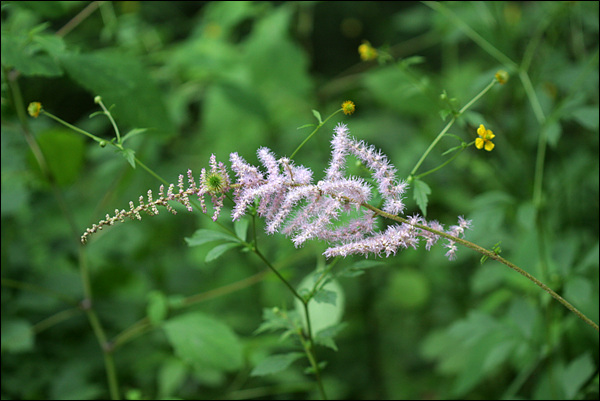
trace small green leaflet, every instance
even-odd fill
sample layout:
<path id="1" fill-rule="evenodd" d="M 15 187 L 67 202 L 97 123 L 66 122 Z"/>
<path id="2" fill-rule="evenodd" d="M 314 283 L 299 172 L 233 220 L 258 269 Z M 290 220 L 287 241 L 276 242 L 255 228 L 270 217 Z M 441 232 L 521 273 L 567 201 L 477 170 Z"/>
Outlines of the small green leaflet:
<path id="1" fill-rule="evenodd" d="M 313 109 L 312 112 L 313 114 L 317 119 L 320 125 L 321 124 L 323 123 L 322 120 L 320 113 L 316 110 Z"/>
<path id="2" fill-rule="evenodd" d="M 295 361 L 303 357 L 305 354 L 298 352 L 292 352 L 292 353 L 273 355 L 266 358 L 261 361 L 251 372 L 251 376 L 262 376 L 279 372 L 287 368 Z"/>
<path id="3" fill-rule="evenodd" d="M 210 262 L 216 259 L 222 255 L 222 254 L 231 249 L 236 247 L 241 246 L 241 243 L 226 243 L 224 244 L 218 245 L 209 251 L 205 258 L 205 262 Z"/>
<path id="4" fill-rule="evenodd" d="M 242 241 L 238 238 L 230 234 L 218 231 L 203 229 L 198 229 L 191 238 L 185 238 L 185 240 L 189 246 L 197 246 L 216 241 L 226 241 L 225 243 L 217 245 L 206 254 L 205 262 L 213 261 L 229 250 L 242 245 Z M 236 226 L 236 231 L 238 235 L 242 234 L 243 224 L 238 229 Z M 245 236 L 245 228 L 243 233 Z"/>
<path id="5" fill-rule="evenodd" d="M 320 288 L 313 296 L 313 298 L 316 302 L 321 303 L 325 303 L 330 304 L 336 306 L 337 294 L 335 291 L 328 290 L 323 288 Z"/>
<path id="6" fill-rule="evenodd" d="M 122 155 L 129 163 L 134 169 L 136 167 L 135 158 L 135 151 L 131 149 L 123 148 L 123 149 L 118 151 L 122 154 Z"/>
<path id="7" fill-rule="evenodd" d="M 235 332 L 226 324 L 214 317 L 198 312 L 189 312 L 164 321 L 162 326 L 170 343 L 178 357 L 190 364 L 197 364 L 214 369 L 226 371 L 234 371 L 241 368 L 244 362 L 244 354 L 242 344 Z"/>
<path id="8" fill-rule="evenodd" d="M 148 130 L 145 128 L 136 128 L 131 130 L 127 133 L 127 134 L 123 136 L 121 140 L 121 144 L 122 144 L 127 140 L 133 137 L 142 133 L 146 132 Z"/>
<path id="9" fill-rule="evenodd" d="M 247 219 L 242 219 L 234 222 L 234 228 L 236 235 L 240 240 L 245 241 L 247 236 L 247 229 L 249 224 L 249 220 Z"/>
<path id="10" fill-rule="evenodd" d="M 426 217 L 428 201 L 428 195 L 431 194 L 431 190 L 429 186 L 424 182 L 418 179 L 414 179 L 414 199 L 419 207 L 423 213 L 423 216 Z"/>
<path id="11" fill-rule="evenodd" d="M 220 240 L 224 240 L 230 242 L 239 242 L 238 238 L 235 237 L 230 234 L 219 231 L 210 230 L 206 229 L 199 229 L 194 233 L 192 237 L 186 237 L 185 240 L 189 246 L 198 246 L 206 243 Z"/>
<path id="12" fill-rule="evenodd" d="M 333 338 L 341 331 L 346 328 L 348 324 L 346 322 L 342 322 L 328 327 L 318 332 L 315 337 L 315 341 L 316 343 L 330 348 L 335 351 L 338 351 L 338 349 Z"/>

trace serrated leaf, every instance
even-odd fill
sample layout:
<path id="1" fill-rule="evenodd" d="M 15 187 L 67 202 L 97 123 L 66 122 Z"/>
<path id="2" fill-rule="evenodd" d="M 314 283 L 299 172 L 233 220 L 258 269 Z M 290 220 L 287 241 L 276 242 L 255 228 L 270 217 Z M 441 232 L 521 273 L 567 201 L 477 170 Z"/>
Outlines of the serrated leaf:
<path id="1" fill-rule="evenodd" d="M 424 217 L 426 217 L 428 201 L 428 195 L 431 194 L 431 190 L 429 186 L 424 182 L 418 179 L 415 179 L 413 189 L 414 187 L 414 198 L 417 204 L 422 212 Z"/>
<path id="2" fill-rule="evenodd" d="M 331 280 L 323 287 L 326 291 L 337 292 L 335 304 L 328 302 L 318 302 L 313 298 L 308 303 L 309 314 L 312 329 L 317 332 L 329 326 L 334 325 L 340 322 L 345 308 L 345 299 L 343 289 L 337 280 Z M 311 273 L 302 280 L 298 287 L 300 291 L 303 289 L 311 289 L 314 285 L 314 275 Z M 304 327 L 307 327 L 306 316 L 304 312 L 304 305 L 297 299 L 294 301 L 296 310 L 302 320 Z M 325 292 L 325 297 L 332 297 Z"/>
<path id="3" fill-rule="evenodd" d="M 62 38 L 54 34 L 35 34 L 32 38 L 32 43 L 33 43 L 42 50 L 46 52 L 53 57 L 57 57 L 66 50 L 66 46 Z M 44 24 L 39 28 L 44 28 Z"/>
<path id="4" fill-rule="evenodd" d="M 241 245 L 240 243 L 226 243 L 217 246 L 210 250 L 207 254 L 205 258 L 205 262 L 210 262 L 216 259 L 229 250 L 233 248 L 237 247 Z"/>
<path id="5" fill-rule="evenodd" d="M 316 302 L 330 304 L 335 306 L 336 305 L 337 293 L 333 291 L 322 288 L 321 288 L 314 294 L 313 298 Z"/>
<path id="6" fill-rule="evenodd" d="M 205 229 L 199 229 L 190 237 L 186 237 L 185 240 L 189 246 L 198 246 L 206 243 L 220 240 L 224 240 L 230 242 L 239 242 L 239 240 L 235 237 L 230 234 L 218 231 L 211 230 Z"/>
<path id="7" fill-rule="evenodd" d="M 129 163 L 134 169 L 136 168 L 135 157 L 135 151 L 131 149 L 125 148 L 118 151 L 121 153 L 121 154 Z"/>
<path id="8" fill-rule="evenodd" d="M 220 370 L 230 371 L 239 369 L 243 363 L 243 348 L 237 336 L 230 327 L 214 317 L 196 312 L 191 312 L 176 317 L 165 322 L 163 327 L 169 341 L 175 352 L 180 358 L 189 363 Z"/>
<path id="9" fill-rule="evenodd" d="M 337 345 L 335 344 L 334 337 L 341 331 L 347 327 L 347 323 L 343 322 L 338 324 L 330 326 L 318 332 L 315 337 L 315 343 L 325 346 L 334 350 L 334 351 L 338 351 Z"/>
<path id="10" fill-rule="evenodd" d="M 111 113 L 120 126 L 125 125 L 132 127 L 147 127 L 152 129 L 152 133 L 160 135 L 172 134 L 174 130 L 173 124 L 168 113 L 164 102 L 165 96 L 159 89 L 155 81 L 140 60 L 128 55 L 109 50 L 103 50 L 94 52 L 61 54 L 58 59 L 70 77 L 82 87 L 89 91 L 92 96 L 98 95 L 102 97 L 105 104 L 113 104 L 117 106 Z"/>
<path id="11" fill-rule="evenodd" d="M 1 37 L 1 53 L 2 65 L 5 67 L 13 67 L 23 74 L 32 76 L 36 75 L 53 77 L 63 75 L 62 69 L 55 59 L 49 55 L 40 51 L 42 50 L 40 45 L 31 41 L 28 35 L 17 35 L 3 30 Z"/>
<path id="12" fill-rule="evenodd" d="M 312 112 L 316 119 L 318 120 L 319 124 L 322 124 L 322 120 L 320 112 L 317 112 L 319 111 L 313 109 Z"/>
<path id="13" fill-rule="evenodd" d="M 247 229 L 249 224 L 249 220 L 247 219 L 240 219 L 242 220 L 237 220 L 234 224 L 234 230 L 238 238 L 242 240 L 243 241 L 245 241 L 247 236 Z"/>
<path id="14" fill-rule="evenodd" d="M 286 369 L 295 361 L 303 357 L 305 354 L 298 352 L 293 352 L 291 353 L 275 355 L 270 356 L 264 359 L 256 366 L 254 368 L 251 373 L 251 376 L 262 376 L 277 373 Z"/>

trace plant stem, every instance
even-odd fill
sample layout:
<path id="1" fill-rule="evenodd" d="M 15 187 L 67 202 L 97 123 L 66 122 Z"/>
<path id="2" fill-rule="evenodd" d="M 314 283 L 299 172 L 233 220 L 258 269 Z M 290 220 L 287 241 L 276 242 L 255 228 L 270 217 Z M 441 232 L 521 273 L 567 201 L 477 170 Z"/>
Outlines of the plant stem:
<path id="1" fill-rule="evenodd" d="M 416 164 L 411 171 L 409 175 L 408 182 L 412 181 L 415 177 L 416 172 L 421 165 L 429 154 L 450 128 L 458 118 L 486 93 L 498 82 L 495 77 L 485 88 L 474 97 L 464 106 L 456 113 L 448 123 L 437 136 L 424 153 Z"/>
<path id="2" fill-rule="evenodd" d="M 108 109 L 107 109 L 99 96 L 96 97 L 98 103 L 104 112 L 104 113 L 108 118 L 112 125 L 116 135 L 118 145 L 122 145 L 119 128 L 118 127 L 112 115 Z"/>
<path id="3" fill-rule="evenodd" d="M 293 159 L 296 154 L 316 133 L 325 123 L 335 115 L 343 110 L 340 108 L 333 113 L 324 120 L 324 121 L 320 122 L 310 135 L 296 148 L 289 158 Z"/>
<path id="4" fill-rule="evenodd" d="M 420 224 L 411 224 L 415 227 L 428 231 L 445 238 L 458 243 L 484 255 L 505 265 L 527 278 L 545 291 L 564 306 L 597 331 L 599 331 L 599 326 L 558 294 L 532 275 L 519 267 L 503 258 L 494 252 L 486 249 L 462 238 L 456 237 L 441 231 L 436 230 Z M 360 204 L 380 216 L 402 223 L 410 224 L 409 221 L 401 217 L 387 213 L 377 208 L 366 203 Z"/>
<path id="5" fill-rule="evenodd" d="M 92 305 L 92 295 L 91 286 L 85 251 L 79 246 L 78 262 L 84 294 L 84 298 L 79 305 L 85 312 L 97 340 L 103 353 L 110 395 L 112 399 L 120 399 L 116 371 L 113 358 L 108 346 L 104 329 L 95 312 Z M 20 89 L 15 77 L 11 78 L 10 72 L 4 70 L 8 81 L 13 105 L 19 118 L 23 133 L 44 175 L 48 178 L 55 197 L 75 237 L 78 237 L 77 227 L 70 209 L 64 199 L 48 166 L 46 159 L 37 142 L 29 130 L 27 119 Z M 97 141 L 102 140 L 42 110 L 43 113 L 68 127 L 86 135 Z"/>
<path id="6" fill-rule="evenodd" d="M 463 147 L 459 150 L 450 158 L 443 163 L 436 167 L 430 170 L 413 177 L 415 179 L 419 179 L 432 173 L 439 170 L 450 163 L 462 153 L 470 144 Z"/>
<path id="7" fill-rule="evenodd" d="M 69 123 L 65 121 L 42 109 L 41 113 L 52 119 L 69 128 L 77 132 L 87 136 L 99 143 L 103 141 L 103 139 L 92 134 Z"/>
<path id="8" fill-rule="evenodd" d="M 268 266 L 270 270 L 276 274 L 279 279 L 283 282 L 297 299 L 300 300 L 303 306 L 307 324 L 307 344 L 302 340 L 304 348 L 310 363 L 314 370 L 315 377 L 322 397 L 323 399 L 327 399 L 326 393 L 323 386 L 318 363 L 315 351 L 315 346 L 313 337 L 309 312 L 308 305 L 310 299 L 304 299 L 284 277 L 280 274 L 263 254 L 255 247 L 254 250 L 255 254 Z M 300 336 L 301 340 L 302 336 Z"/>

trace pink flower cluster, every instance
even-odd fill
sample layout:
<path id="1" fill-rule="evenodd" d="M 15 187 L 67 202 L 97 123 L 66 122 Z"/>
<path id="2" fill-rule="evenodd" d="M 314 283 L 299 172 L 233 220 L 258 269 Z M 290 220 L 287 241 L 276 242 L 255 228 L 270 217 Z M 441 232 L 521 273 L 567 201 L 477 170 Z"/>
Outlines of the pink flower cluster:
<path id="1" fill-rule="evenodd" d="M 429 222 L 418 216 L 410 217 L 408 222 L 388 226 L 385 231 L 376 231 L 375 212 L 364 207 L 371 197 L 373 188 L 361 178 L 346 176 L 346 160 L 348 155 L 353 155 L 370 170 L 383 201 L 382 211 L 396 216 L 404 210 L 402 197 L 407 185 L 396 178 L 396 170 L 385 155 L 373 147 L 351 137 L 346 124 L 337 124 L 332 141 L 332 157 L 323 180 L 313 184 L 311 171 L 303 166 L 297 166 L 287 158 L 276 159 L 268 148 L 259 148 L 258 157 L 267 172 L 262 173 L 258 168 L 249 164 L 236 153 L 230 155 L 231 167 L 237 177 L 234 193 L 235 206 L 232 212 L 233 221 L 239 219 L 254 201 L 258 201 L 257 213 L 266 219 L 266 229 L 267 233 L 281 232 L 291 237 L 296 247 L 311 239 L 321 239 L 332 245 L 323 254 L 328 257 L 347 256 L 353 254 L 389 256 L 396 253 L 400 248 L 417 247 L 420 238 L 425 239 L 428 251 L 440 237 L 414 225 L 418 224 L 442 231 L 443 227 L 435 221 Z M 462 235 L 470 223 L 461 217 L 459 225 L 451 228 L 452 234 Z M 447 245 L 450 249 L 446 255 L 451 259 L 455 256 L 456 246 L 452 241 Z"/>

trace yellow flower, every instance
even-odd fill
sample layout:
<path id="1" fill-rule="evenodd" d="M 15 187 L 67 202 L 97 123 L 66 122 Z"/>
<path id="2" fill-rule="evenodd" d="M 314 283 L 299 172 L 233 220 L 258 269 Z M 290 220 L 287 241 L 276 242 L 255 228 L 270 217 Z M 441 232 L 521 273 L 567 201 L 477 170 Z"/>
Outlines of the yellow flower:
<path id="1" fill-rule="evenodd" d="M 378 54 L 377 50 L 371 46 L 371 44 L 367 41 L 363 41 L 363 43 L 359 46 L 358 51 L 362 60 L 367 61 L 372 60 L 377 58 Z"/>
<path id="2" fill-rule="evenodd" d="M 477 130 L 477 132 L 480 137 L 476 139 L 475 144 L 478 149 L 482 149 L 484 146 L 486 151 L 490 151 L 496 146 L 491 141 L 495 136 L 491 130 L 486 130 L 482 123 Z"/>
<path id="3" fill-rule="evenodd" d="M 37 118 L 42 109 L 42 106 L 40 102 L 31 102 L 28 106 L 27 110 L 28 110 L 29 115 L 35 118 Z"/>
<path id="4" fill-rule="evenodd" d="M 509 75 L 506 71 L 502 70 L 499 70 L 495 75 L 495 79 L 501 84 L 505 84 L 508 80 L 509 79 Z"/>
<path id="5" fill-rule="evenodd" d="M 349 115 L 353 114 L 355 110 L 355 106 L 353 102 L 348 100 L 342 104 L 342 112 L 343 110 L 344 114 Z"/>

